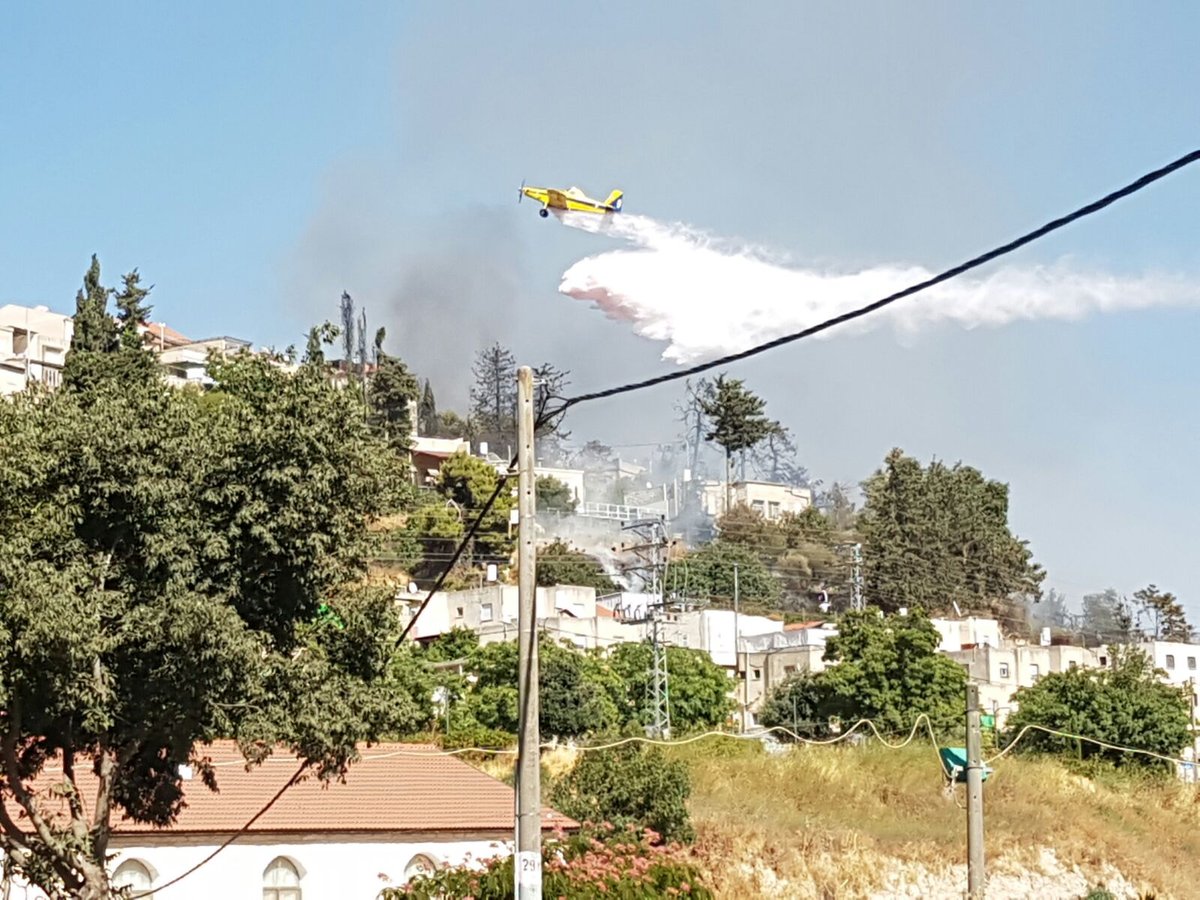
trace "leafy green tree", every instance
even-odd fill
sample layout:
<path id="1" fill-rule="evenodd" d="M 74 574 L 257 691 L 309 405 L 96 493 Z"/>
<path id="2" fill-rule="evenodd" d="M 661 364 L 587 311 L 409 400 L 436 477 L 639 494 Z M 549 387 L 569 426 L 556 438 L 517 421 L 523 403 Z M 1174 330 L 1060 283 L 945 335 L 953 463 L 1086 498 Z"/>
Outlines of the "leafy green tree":
<path id="1" fill-rule="evenodd" d="M 436 488 L 440 495 L 454 502 L 462 513 L 463 521 L 470 522 L 480 512 L 495 489 L 500 476 L 496 469 L 483 460 L 460 451 L 449 458 L 441 467 Z M 471 556 L 479 562 L 502 562 L 511 556 L 513 543 L 509 533 L 509 514 L 514 505 L 513 491 L 503 488 L 478 530 L 471 549 Z"/>
<path id="2" fill-rule="evenodd" d="M 561 812 L 581 822 L 607 822 L 619 828 L 628 825 L 651 829 L 667 840 L 688 841 L 695 838 L 686 803 L 691 791 L 690 778 L 684 761 L 668 759 L 659 748 L 631 744 L 611 749 L 586 752 L 580 755 L 571 771 L 557 781 L 551 791 L 551 803 Z"/>
<path id="3" fill-rule="evenodd" d="M 811 730 L 824 734 L 833 720 L 848 724 L 859 719 L 870 719 L 883 733 L 907 733 L 922 712 L 928 715 L 935 729 L 944 732 L 961 725 L 966 676 L 962 666 L 937 651 L 941 637 L 925 614 L 916 610 L 906 615 L 883 615 L 874 608 L 846 613 L 839 622 L 839 634 L 828 639 L 824 659 L 833 665 L 816 674 L 806 673 L 787 681 L 769 695 L 759 718 L 766 726 L 790 726 L 796 720 L 818 723 Z"/>
<path id="4" fill-rule="evenodd" d="M 382 689 L 393 605 L 388 597 L 357 596 L 344 589 L 363 573 L 368 521 L 390 501 L 394 464 L 368 432 L 359 406 L 310 363 L 291 375 L 256 357 L 221 361 L 212 370 L 220 388 L 209 396 L 171 390 L 157 380 L 128 383 L 110 377 L 120 355 L 103 346 L 90 351 L 94 381 L 80 380 L 69 390 L 0 404 L 0 639 L 0 808 L 20 809 L 24 820 L 0 819 L 0 847 L 11 865 L 51 896 L 108 897 L 108 839 L 114 814 L 165 826 L 179 813 L 182 792 L 178 766 L 193 762 L 209 785 L 220 777 L 196 758 L 196 745 L 217 737 L 236 737 L 255 762 L 282 739 L 328 778 L 345 770 L 360 739 L 408 727 L 416 707 Z M 29 787 L 53 758 L 63 764 L 65 819 L 50 814 Z M 79 803 L 75 773 L 87 765 L 101 781 L 98 802 Z M 332 607 L 342 629 L 317 614 L 322 603 Z"/>
<path id="5" fill-rule="evenodd" d="M 989 612 L 1011 622 L 1014 597 L 1039 595 L 1044 573 L 1032 560 L 1027 545 L 1012 534 L 1008 525 L 1008 487 L 1000 482 L 986 480 L 978 470 L 959 464 L 949 467 L 935 460 L 927 468 L 895 448 L 886 458 L 883 467 L 863 483 L 866 501 L 858 522 L 863 542 L 863 566 L 867 599 L 886 610 L 917 606 L 936 612 L 950 608 L 953 601 L 965 609 Z"/>
<path id="6" fill-rule="evenodd" d="M 467 658 L 480 647 L 477 633 L 468 628 L 457 627 L 439 636 L 426 647 L 426 657 L 431 661 L 449 661 Z"/>
<path id="7" fill-rule="evenodd" d="M 1021 738 L 1017 749 L 1064 755 L 1084 760 L 1100 759 L 1118 766 L 1162 767 L 1162 762 L 1143 755 L 1108 749 L 1091 743 L 1049 734 L 1038 728 L 1046 728 L 1099 740 L 1117 746 L 1138 748 L 1177 758 L 1191 742 L 1191 706 L 1187 690 L 1160 682 L 1148 655 L 1136 648 L 1112 646 L 1109 651 L 1112 658 L 1111 669 L 1075 669 L 1043 675 L 1035 685 L 1019 689 L 1014 698 L 1018 708 L 1008 721 L 1009 739 Z"/>
<path id="8" fill-rule="evenodd" d="M 699 400 L 700 408 L 708 423 L 705 440 L 714 442 L 721 446 L 725 455 L 726 509 L 732 509 L 731 472 L 733 454 L 752 449 L 771 434 L 778 434 L 779 425 L 764 415 L 765 401 L 744 387 L 743 380 L 729 379 L 722 373 Z"/>
<path id="9" fill-rule="evenodd" d="M 714 663 L 706 653 L 681 647 L 667 647 L 667 666 L 669 681 L 669 711 L 672 728 L 679 732 L 713 728 L 723 725 L 734 707 L 729 694 L 732 684 L 724 669 Z M 608 662 L 623 684 L 624 698 L 622 705 L 623 721 L 649 725 L 653 720 L 650 706 L 652 655 L 651 647 L 645 643 L 623 643 L 613 648 Z"/>
<path id="10" fill-rule="evenodd" d="M 573 513 L 578 503 L 573 497 L 569 486 L 551 476 L 543 476 L 536 479 L 536 505 L 539 512 Z"/>
<path id="11" fill-rule="evenodd" d="M 543 635 L 539 640 L 539 663 L 540 727 L 543 735 L 570 738 L 615 727 L 620 717 L 615 697 L 620 697 L 621 685 L 595 655 L 581 653 Z M 516 641 L 486 644 L 472 654 L 470 666 L 477 678 L 469 700 L 469 707 L 475 720 L 482 726 L 515 734 L 518 729 L 518 661 Z"/>
<path id="12" fill-rule="evenodd" d="M 1185 642 L 1190 640 L 1192 631 L 1186 617 L 1186 613 L 1174 594 L 1158 590 L 1157 585 L 1152 584 L 1134 593 L 1134 597 L 1147 615 L 1153 627 L 1152 635 L 1154 640 L 1177 641 Z"/>
<path id="13" fill-rule="evenodd" d="M 383 351 L 382 344 L 384 333 L 382 328 L 377 335 L 376 355 L 376 368 L 368 383 L 367 394 L 371 424 L 394 448 L 408 448 L 414 427 L 413 410 L 419 398 L 419 383 L 402 360 Z"/>
<path id="14" fill-rule="evenodd" d="M 597 559 L 561 540 L 557 540 L 539 550 L 536 565 L 536 582 L 540 586 L 569 585 L 573 586 L 592 587 L 601 595 L 614 593 L 619 589 Z"/>
<path id="15" fill-rule="evenodd" d="M 677 575 L 685 585 L 689 596 L 731 602 L 734 596 L 735 570 L 739 597 L 743 602 L 750 601 L 773 605 L 780 597 L 780 585 L 756 552 L 745 545 L 718 539 L 688 554 L 681 560 L 674 563 L 675 573 L 669 577 L 673 585 Z"/>

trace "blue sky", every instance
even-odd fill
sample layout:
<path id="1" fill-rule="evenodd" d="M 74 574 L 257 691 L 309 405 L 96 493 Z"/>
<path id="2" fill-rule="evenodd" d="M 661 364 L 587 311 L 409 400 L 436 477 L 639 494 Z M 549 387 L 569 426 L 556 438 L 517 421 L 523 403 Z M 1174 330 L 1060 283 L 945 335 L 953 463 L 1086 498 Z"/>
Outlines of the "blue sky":
<path id="1" fill-rule="evenodd" d="M 661 348 L 556 291 L 561 272 L 579 257 L 605 249 L 602 238 L 563 230 L 513 202 L 520 179 L 626 191 L 626 208 L 768 246 L 807 265 L 851 268 L 891 262 L 940 267 L 971 255 L 1200 145 L 1199 9 L 1193 4 L 793 4 L 463 4 L 214 2 L 198 6 L 66 3 L 9 7 L 0 16 L 0 302 L 42 303 L 68 311 L 91 252 L 99 253 L 109 280 L 135 265 L 152 284 L 159 317 L 193 337 L 227 333 L 278 346 L 299 342 L 313 320 L 336 317 L 338 295 L 347 288 L 389 332 L 389 345 L 432 378 L 444 405 L 463 405 L 470 355 L 492 339 L 514 345 L 523 361 L 558 361 L 584 389 L 662 370 Z M 1150 580 L 1177 592 L 1200 618 L 1200 554 L 1193 553 L 1200 450 L 1196 309 L 1167 309 L 969 331 L 942 325 L 901 341 L 888 331 L 792 346 L 736 368 L 796 433 L 809 469 L 824 480 L 861 480 L 895 444 L 923 458 L 961 459 L 1012 485 L 1012 522 L 1069 596 L 1111 585 L 1130 592 Z M 1167 273 L 1200 280 L 1200 171 L 1187 171 L 1020 254 L 1016 265 L 1063 260 L 1115 274 Z M 675 391 L 664 389 L 579 411 L 576 435 L 632 443 L 673 437 Z"/>

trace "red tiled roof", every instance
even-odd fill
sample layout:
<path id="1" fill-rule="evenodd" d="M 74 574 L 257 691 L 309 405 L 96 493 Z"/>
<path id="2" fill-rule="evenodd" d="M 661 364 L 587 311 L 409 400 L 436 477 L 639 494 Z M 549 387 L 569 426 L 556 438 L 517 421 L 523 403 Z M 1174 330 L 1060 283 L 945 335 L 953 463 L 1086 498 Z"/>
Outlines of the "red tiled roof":
<path id="1" fill-rule="evenodd" d="M 361 760 L 351 766 L 344 782 L 323 783 L 311 777 L 294 785 L 249 829 L 249 833 L 446 831 L 467 832 L 508 832 L 514 826 L 514 797 L 512 788 L 463 762 L 426 745 L 388 743 L 361 750 Z M 165 830 L 113 816 L 113 834 L 227 833 L 237 831 L 265 806 L 294 773 L 300 762 L 289 752 L 281 749 L 263 764 L 248 771 L 233 741 L 219 741 L 197 753 L 210 758 L 215 767 L 218 792 L 208 791 L 197 775 L 185 783 L 185 807 L 174 824 Z M 87 806 L 96 793 L 90 768 L 79 764 L 76 775 Z M 543 815 L 544 828 L 572 827 L 577 823 L 547 808 Z M 60 771 L 48 769 L 38 782 L 39 794 Z M 58 808 L 58 799 L 47 804 L 47 811 Z M 17 810 L 10 801 L 9 807 L 16 818 Z"/>
<path id="2" fill-rule="evenodd" d="M 145 321 L 142 326 L 147 330 L 143 333 L 150 338 L 154 347 L 174 347 L 192 343 L 191 339 L 161 322 Z"/>
<path id="3" fill-rule="evenodd" d="M 616 613 L 604 606 L 597 604 L 595 608 L 597 618 L 616 618 Z"/>

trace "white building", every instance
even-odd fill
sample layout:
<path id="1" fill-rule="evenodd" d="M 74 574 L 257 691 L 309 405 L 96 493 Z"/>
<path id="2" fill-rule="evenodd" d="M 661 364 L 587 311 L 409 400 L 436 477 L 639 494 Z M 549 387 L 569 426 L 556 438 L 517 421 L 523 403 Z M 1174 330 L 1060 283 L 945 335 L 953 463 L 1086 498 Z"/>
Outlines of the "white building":
<path id="1" fill-rule="evenodd" d="M 577 505 L 586 502 L 585 485 L 585 472 L 581 469 L 550 467 L 538 465 L 535 469 L 535 478 L 552 478 L 565 485 L 570 493 L 571 498 Z"/>
<path id="2" fill-rule="evenodd" d="M 209 353 L 215 353 L 220 356 L 232 356 L 251 349 L 251 342 L 229 337 L 218 337 L 168 347 L 158 352 L 158 361 L 165 371 L 165 378 L 168 384 L 179 387 L 191 385 L 204 388 L 210 387 L 214 383 L 208 372 Z"/>
<path id="3" fill-rule="evenodd" d="M 73 322 L 70 316 L 52 312 L 45 306 L 28 307 L 9 304 L 0 306 L 0 395 L 7 395 L 22 391 L 29 383 L 39 383 L 51 388 L 60 387 L 63 367 L 73 332 Z"/>
<path id="4" fill-rule="evenodd" d="M 674 645 L 706 652 L 716 664 L 733 671 L 736 664 L 735 621 L 737 638 L 784 632 L 783 621 L 762 616 L 736 614 L 731 610 L 703 609 L 668 615 L 660 626 L 665 639 Z"/>
<path id="5" fill-rule="evenodd" d="M 732 506 L 744 505 L 770 519 L 776 519 L 786 514 L 799 514 L 812 505 L 812 493 L 810 489 L 778 483 L 758 481 L 735 481 L 730 488 Z M 720 481 L 707 481 L 702 484 L 701 501 L 703 512 L 715 518 L 726 513 L 726 484 Z"/>
<path id="6" fill-rule="evenodd" d="M 997 619 L 972 617 L 954 619 L 934 618 L 930 621 L 941 636 L 941 642 L 938 648 L 941 652 L 949 653 L 980 646 L 1000 647 L 1002 643 L 1001 629 Z"/>
<path id="7" fill-rule="evenodd" d="M 514 585 L 494 584 L 474 590 L 441 592 L 434 595 L 413 628 L 412 635 L 416 640 L 428 640 L 457 628 L 465 628 L 478 632 L 486 628 L 489 633 L 506 624 L 515 630 L 518 613 L 518 588 Z M 536 615 L 539 619 L 565 616 L 577 619 L 592 619 L 596 617 L 596 596 L 594 588 L 560 585 L 551 587 L 538 587 L 536 591 Z M 420 595 L 397 598 L 403 607 L 402 620 L 414 614 L 424 597 Z"/>
<path id="8" fill-rule="evenodd" d="M 455 865 L 511 853 L 514 819 L 513 789 L 470 766 L 429 746 L 386 744 L 362 749 L 362 760 L 351 767 L 344 783 L 323 784 L 312 778 L 294 784 L 243 835 L 194 872 L 153 895 L 162 900 L 376 900 L 383 887 L 403 885 L 415 875 L 440 865 Z M 144 890 L 167 884 L 206 858 L 261 810 L 296 771 L 298 760 L 283 750 L 248 772 L 233 741 L 221 741 L 206 750 L 216 769 L 219 793 L 210 792 L 196 777 L 184 783 L 186 803 L 175 824 L 165 829 L 114 819 L 111 871 L 117 884 Z M 12 900 L 42 900 L 42 892 L 14 883 L 4 895 Z M 550 810 L 543 811 L 543 828 L 574 827 L 574 823 Z M 85 799 L 95 797 L 95 783 L 80 786 Z M 79 767 L 81 782 L 91 782 L 90 767 Z"/>
<path id="9" fill-rule="evenodd" d="M 970 679 L 979 684 L 981 708 L 997 717 L 997 724 L 1002 727 L 1007 716 L 1017 708 L 1012 697 L 1018 689 L 1035 685 L 1042 676 L 1078 668 L 1104 668 L 1110 665 L 1109 651 L 1103 648 L 1095 649 L 1072 645 L 1043 646 L 1012 642 L 1006 642 L 1001 646 L 979 645 L 966 649 L 948 651 L 948 655 L 966 668 Z"/>

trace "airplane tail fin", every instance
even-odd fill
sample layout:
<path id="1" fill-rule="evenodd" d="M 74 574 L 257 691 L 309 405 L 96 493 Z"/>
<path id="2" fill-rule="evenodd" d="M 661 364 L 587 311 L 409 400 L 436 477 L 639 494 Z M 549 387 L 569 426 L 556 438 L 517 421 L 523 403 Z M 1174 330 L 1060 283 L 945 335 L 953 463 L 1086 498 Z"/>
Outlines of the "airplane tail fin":
<path id="1" fill-rule="evenodd" d="M 623 199 L 623 192 L 619 190 L 613 190 L 610 194 L 604 204 L 611 207 L 617 211 L 621 210 Z"/>

